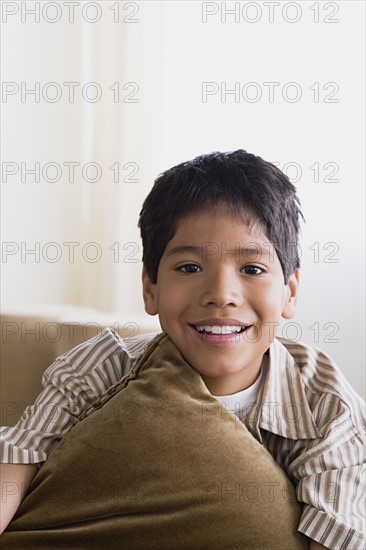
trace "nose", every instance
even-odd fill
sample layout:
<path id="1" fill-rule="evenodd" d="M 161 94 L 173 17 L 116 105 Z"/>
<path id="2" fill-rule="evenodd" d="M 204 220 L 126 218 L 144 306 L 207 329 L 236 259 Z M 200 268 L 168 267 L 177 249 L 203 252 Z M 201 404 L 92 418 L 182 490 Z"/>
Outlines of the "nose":
<path id="1" fill-rule="evenodd" d="M 238 273 L 230 267 L 223 265 L 220 269 L 216 270 L 203 280 L 203 284 L 200 301 L 201 305 L 206 307 L 211 305 L 219 308 L 228 307 L 226 306 L 238 307 L 244 302 L 243 290 L 243 283 L 240 278 L 240 273 Z"/>

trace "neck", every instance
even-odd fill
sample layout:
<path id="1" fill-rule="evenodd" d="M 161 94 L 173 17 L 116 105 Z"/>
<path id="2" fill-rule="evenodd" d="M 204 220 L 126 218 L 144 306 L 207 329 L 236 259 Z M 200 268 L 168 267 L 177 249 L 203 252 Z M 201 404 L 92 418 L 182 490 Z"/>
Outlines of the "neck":
<path id="1" fill-rule="evenodd" d="M 250 371 L 243 373 L 234 373 L 230 375 L 226 375 L 219 377 L 210 377 L 205 375 L 201 375 L 204 382 L 210 393 L 215 396 L 222 396 L 235 394 L 248 388 L 253 385 L 260 375 L 262 362 L 262 358 L 259 359 L 256 365 L 251 367 Z"/>

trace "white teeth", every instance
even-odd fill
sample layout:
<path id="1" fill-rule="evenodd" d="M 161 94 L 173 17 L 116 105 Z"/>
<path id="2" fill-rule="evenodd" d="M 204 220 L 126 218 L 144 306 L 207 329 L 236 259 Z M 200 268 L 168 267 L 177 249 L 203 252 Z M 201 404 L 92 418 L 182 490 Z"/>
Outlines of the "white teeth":
<path id="1" fill-rule="evenodd" d="M 206 325 L 202 326 L 196 326 L 197 330 L 200 332 L 205 332 L 215 334 L 226 334 L 237 333 L 241 332 L 241 331 L 243 327 L 237 325 L 231 326 L 225 325 L 221 326 L 215 325 Z"/>

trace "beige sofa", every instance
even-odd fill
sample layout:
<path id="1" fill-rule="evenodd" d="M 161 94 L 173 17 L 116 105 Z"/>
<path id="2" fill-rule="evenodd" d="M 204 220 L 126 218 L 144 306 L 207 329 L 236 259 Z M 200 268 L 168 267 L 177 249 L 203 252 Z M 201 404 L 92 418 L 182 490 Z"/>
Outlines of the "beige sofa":
<path id="1" fill-rule="evenodd" d="M 127 318 L 121 315 L 101 313 L 91 309 L 75 306 L 70 307 L 58 306 L 54 308 L 40 309 L 39 313 L 29 312 L 25 313 L 9 312 L 1 314 L 1 368 L 0 373 L 1 419 L 0 425 L 11 426 L 15 425 L 25 408 L 33 403 L 42 389 L 41 381 L 44 370 L 60 355 L 84 341 L 96 335 L 107 326 L 114 328 L 122 337 L 129 337 L 150 332 L 159 332 L 160 328 L 157 319 L 147 316 L 142 317 L 136 316 L 132 322 L 131 317 Z"/>

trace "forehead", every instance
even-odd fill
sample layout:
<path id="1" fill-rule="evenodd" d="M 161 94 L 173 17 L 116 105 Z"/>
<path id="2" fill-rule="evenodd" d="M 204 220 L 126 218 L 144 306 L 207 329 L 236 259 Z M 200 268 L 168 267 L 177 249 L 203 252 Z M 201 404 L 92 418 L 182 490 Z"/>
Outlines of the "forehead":
<path id="1" fill-rule="evenodd" d="M 217 208 L 204 210 L 192 213 L 180 219 L 177 223 L 176 229 L 172 238 L 168 245 L 174 241 L 183 241 L 186 239 L 197 241 L 207 238 L 207 234 L 224 237 L 228 240 L 232 240 L 241 241 L 242 244 L 249 239 L 261 243 L 270 241 L 266 235 L 263 227 L 255 216 L 245 211 L 233 214 L 225 205 Z"/>
<path id="2" fill-rule="evenodd" d="M 190 214 L 179 221 L 174 235 L 167 245 L 164 255 L 165 258 L 172 258 L 178 255 L 191 254 L 202 256 L 203 260 L 214 260 L 214 258 L 229 254 L 239 262 L 245 259 L 255 260 L 259 258 L 272 262 L 277 255 L 272 244 L 266 236 L 260 224 L 246 215 L 233 215 L 226 207 L 212 212 L 208 210 Z"/>

